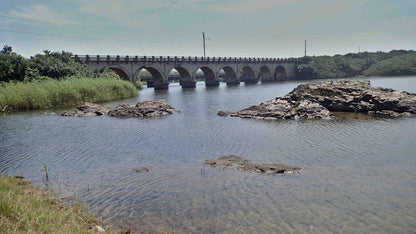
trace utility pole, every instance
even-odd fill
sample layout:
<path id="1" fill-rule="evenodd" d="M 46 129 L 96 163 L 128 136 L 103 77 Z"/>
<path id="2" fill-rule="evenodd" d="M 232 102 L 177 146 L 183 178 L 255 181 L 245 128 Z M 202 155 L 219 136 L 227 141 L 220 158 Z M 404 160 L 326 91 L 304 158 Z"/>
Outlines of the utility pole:
<path id="1" fill-rule="evenodd" d="M 360 46 L 358 46 L 358 53 L 360 53 Z"/>
<path id="2" fill-rule="evenodd" d="M 307 42 L 305 39 L 304 43 L 305 41 L 304 55 L 306 58 L 307 54 Z"/>
<path id="3" fill-rule="evenodd" d="M 205 34 L 206 33 L 202 32 L 203 38 L 203 45 L 204 59 L 206 58 L 206 51 L 205 38 Z"/>

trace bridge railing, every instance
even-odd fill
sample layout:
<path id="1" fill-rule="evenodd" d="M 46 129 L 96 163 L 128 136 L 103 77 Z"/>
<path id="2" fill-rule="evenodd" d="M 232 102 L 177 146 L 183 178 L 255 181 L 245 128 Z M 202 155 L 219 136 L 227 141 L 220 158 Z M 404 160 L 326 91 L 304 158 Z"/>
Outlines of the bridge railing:
<path id="1" fill-rule="evenodd" d="M 243 57 L 209 57 L 185 56 L 127 56 L 112 56 L 108 55 L 104 56 L 98 55 L 76 55 L 72 57 L 76 61 L 88 63 L 93 62 L 99 63 L 100 62 L 106 62 L 110 63 L 115 62 L 202 62 L 200 63 L 209 62 L 221 62 L 225 63 L 230 62 L 257 62 L 262 63 L 275 62 L 279 62 L 283 63 L 288 62 L 295 62 L 298 60 L 295 58 L 277 58 Z"/>

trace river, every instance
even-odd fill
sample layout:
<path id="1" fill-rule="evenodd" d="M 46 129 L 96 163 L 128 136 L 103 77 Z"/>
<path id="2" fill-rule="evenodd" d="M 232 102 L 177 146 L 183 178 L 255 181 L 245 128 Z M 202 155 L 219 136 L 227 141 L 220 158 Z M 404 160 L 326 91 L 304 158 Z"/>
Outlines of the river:
<path id="1" fill-rule="evenodd" d="M 332 120 L 298 121 L 261 121 L 250 119 L 228 118 L 216 116 L 219 110 L 235 111 L 287 93 L 303 81 L 285 82 L 227 87 L 224 83 L 217 87 L 206 88 L 203 83 L 198 83 L 196 89 L 184 90 L 177 84 L 172 84 L 168 91 L 141 90 L 136 98 L 105 104 L 110 107 L 120 103 L 136 103 L 140 100 L 164 99 L 182 112 L 167 117 L 144 119 L 120 119 L 107 117 L 75 118 L 58 116 L 61 110 L 28 112 L 0 116 L 0 173 L 11 175 L 23 175 L 37 185 L 43 185 L 45 179 L 44 164 L 49 168 L 50 185 L 60 196 L 67 197 L 75 196 L 88 204 L 94 214 L 112 222 L 126 224 L 143 231 L 168 231 L 202 233 L 274 233 L 279 232 L 310 233 L 333 232 L 360 233 L 416 233 L 416 118 L 339 118 Z M 303 167 L 301 174 L 265 175 L 237 170 L 224 170 L 207 167 L 202 164 L 206 159 L 214 159 L 227 154 L 234 154 L 257 163 L 282 163 Z M 416 92 L 416 77 L 395 77 L 391 78 L 370 78 L 372 85 Z M 151 170 L 146 173 L 136 173 L 133 168 L 146 167 Z"/>

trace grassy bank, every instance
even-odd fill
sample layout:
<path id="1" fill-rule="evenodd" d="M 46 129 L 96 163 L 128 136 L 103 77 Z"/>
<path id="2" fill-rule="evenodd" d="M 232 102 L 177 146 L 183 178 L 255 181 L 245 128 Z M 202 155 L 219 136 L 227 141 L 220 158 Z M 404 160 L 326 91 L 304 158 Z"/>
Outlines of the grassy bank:
<path id="1" fill-rule="evenodd" d="M 96 225 L 103 225 L 90 214 L 86 210 L 82 205 L 68 205 L 33 186 L 24 180 L 5 176 L 0 176 L 0 233 L 90 233 L 94 231 L 90 228 Z"/>
<path id="2" fill-rule="evenodd" d="M 92 78 L 72 77 L 67 79 L 57 80 L 48 79 L 40 81 L 28 82 L 6 83 L 0 83 L 0 112 L 8 112 L 20 110 L 30 110 L 45 109 L 55 107 L 65 107 L 74 106 L 86 101 L 91 102 L 103 102 L 137 96 L 137 89 L 129 82 L 116 79 L 100 78 Z"/>

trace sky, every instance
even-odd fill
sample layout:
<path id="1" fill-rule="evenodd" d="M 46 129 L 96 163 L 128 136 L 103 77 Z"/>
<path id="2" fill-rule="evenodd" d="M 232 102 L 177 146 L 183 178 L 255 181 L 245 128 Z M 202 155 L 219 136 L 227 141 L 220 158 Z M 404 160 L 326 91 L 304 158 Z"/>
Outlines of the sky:
<path id="1" fill-rule="evenodd" d="M 276 58 L 299 57 L 304 56 L 305 42 L 308 55 L 330 55 L 352 53 L 360 51 L 389 51 L 395 49 L 416 50 L 416 0 L 188 0 L 47 0 L 43 1 L 21 0 L 0 0 L 0 46 L 7 45 L 12 46 L 15 52 L 27 57 L 40 53 L 44 50 L 57 51 L 69 51 L 75 54 L 103 55 L 174 56 L 203 56 L 202 31 L 207 36 L 206 47 L 207 56 L 236 57 L 272 57 Z"/>

